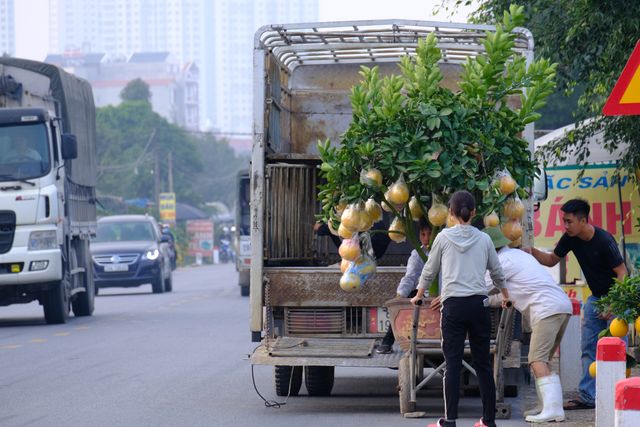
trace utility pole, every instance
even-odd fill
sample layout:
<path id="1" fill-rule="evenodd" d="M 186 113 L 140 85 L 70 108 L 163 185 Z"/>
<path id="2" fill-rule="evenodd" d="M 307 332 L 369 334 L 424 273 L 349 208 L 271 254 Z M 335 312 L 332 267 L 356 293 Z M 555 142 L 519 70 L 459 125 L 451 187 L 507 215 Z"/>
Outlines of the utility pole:
<path id="1" fill-rule="evenodd" d="M 169 151 L 168 156 L 168 191 L 172 193 L 174 192 L 173 177 L 172 153 L 173 152 Z"/>
<path id="2" fill-rule="evenodd" d="M 154 150 L 154 161 L 155 159 L 154 166 L 154 195 L 156 204 L 156 208 L 159 209 L 159 203 L 160 181 L 160 165 L 158 152 Z"/>

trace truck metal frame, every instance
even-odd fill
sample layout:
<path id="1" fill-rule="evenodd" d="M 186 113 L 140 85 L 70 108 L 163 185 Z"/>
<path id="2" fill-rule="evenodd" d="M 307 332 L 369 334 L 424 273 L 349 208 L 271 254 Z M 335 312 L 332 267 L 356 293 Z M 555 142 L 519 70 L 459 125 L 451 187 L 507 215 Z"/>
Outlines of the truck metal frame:
<path id="1" fill-rule="evenodd" d="M 265 26 L 256 31 L 254 49 L 254 118 L 251 178 L 251 220 L 250 327 L 253 341 L 263 343 L 252 356 L 252 363 L 276 366 L 276 389 L 296 393 L 302 372 L 290 367 L 305 366 L 307 388 L 310 394 L 329 394 L 334 373 L 319 368 L 340 366 L 397 367 L 403 352 L 381 355 L 373 351 L 376 339 L 383 335 L 375 326 L 385 301 L 393 298 L 411 248 L 408 244 L 391 244 L 385 255 L 379 260 L 376 274 L 360 291 L 349 293 L 342 291 L 339 286 L 340 270 L 333 264 L 340 260 L 329 238 L 316 236 L 313 231 L 314 217 L 320 210 L 316 199 L 319 159 L 316 141 L 329 139 L 333 145 L 338 145 L 342 134 L 351 122 L 350 89 L 360 81 L 359 66 L 379 66 L 381 75 L 400 73 L 396 65 L 403 55 L 414 55 L 418 40 L 432 33 L 436 34 L 442 54 L 443 86 L 456 88 L 460 64 L 484 51 L 482 41 L 492 26 L 405 20 L 373 21 L 334 22 Z M 516 51 L 530 63 L 533 59 L 533 38 L 525 28 L 516 32 Z M 531 242 L 533 227 L 530 204 L 524 226 L 524 245 Z M 293 379 L 291 388 L 278 388 L 278 377 L 289 371 Z M 533 125 L 529 124 L 523 135 L 533 149 Z M 331 376 L 331 381 L 318 379 L 320 371 Z"/>

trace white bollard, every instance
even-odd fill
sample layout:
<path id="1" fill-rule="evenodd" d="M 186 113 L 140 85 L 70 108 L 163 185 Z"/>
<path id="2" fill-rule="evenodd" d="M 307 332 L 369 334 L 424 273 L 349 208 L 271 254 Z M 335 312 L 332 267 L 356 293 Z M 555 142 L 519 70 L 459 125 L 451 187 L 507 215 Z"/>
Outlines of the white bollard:
<path id="1" fill-rule="evenodd" d="M 626 368 L 626 346 L 624 341 L 616 337 L 604 337 L 599 340 L 597 344 L 596 361 L 596 427 L 610 427 L 614 425 L 614 420 L 615 416 L 614 407 L 615 387 L 617 382 L 625 378 Z"/>
<path id="2" fill-rule="evenodd" d="M 559 374 L 563 392 L 573 392 L 578 390 L 579 385 L 582 375 L 582 368 L 580 363 L 575 362 L 581 360 L 581 303 L 576 299 L 571 299 L 573 308 L 573 312 L 565 330 L 560 346 Z"/>
<path id="3" fill-rule="evenodd" d="M 640 426 L 640 377 L 636 377 L 618 381 L 615 388 L 615 427 L 635 427 Z"/>

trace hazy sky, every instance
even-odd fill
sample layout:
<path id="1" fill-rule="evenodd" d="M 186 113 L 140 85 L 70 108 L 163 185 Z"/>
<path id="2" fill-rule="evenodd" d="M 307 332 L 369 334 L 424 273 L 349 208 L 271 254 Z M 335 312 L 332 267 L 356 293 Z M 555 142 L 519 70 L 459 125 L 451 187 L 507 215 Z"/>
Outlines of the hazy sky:
<path id="1" fill-rule="evenodd" d="M 464 22 L 466 14 L 472 9 L 468 8 L 461 9 L 459 13 L 452 17 L 445 15 L 435 17 L 432 13 L 435 6 L 441 4 L 441 0 L 319 0 L 319 21 L 328 21 L 374 19 L 408 19 Z M 43 60 L 48 52 L 48 0 L 15 0 L 16 28 L 16 56 L 30 59 Z"/>

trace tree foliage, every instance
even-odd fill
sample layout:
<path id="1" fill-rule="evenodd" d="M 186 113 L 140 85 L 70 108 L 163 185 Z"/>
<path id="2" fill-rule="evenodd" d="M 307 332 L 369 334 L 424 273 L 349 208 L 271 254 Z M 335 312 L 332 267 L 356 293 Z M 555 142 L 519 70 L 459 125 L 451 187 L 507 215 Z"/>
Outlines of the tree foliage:
<path id="1" fill-rule="evenodd" d="M 518 195 L 525 199 L 536 170 L 536 164 L 531 160 L 527 142 L 520 137 L 525 125 L 540 118 L 537 112 L 544 104 L 546 97 L 553 91 L 555 66 L 543 59 L 535 61 L 526 69 L 525 58 L 514 52 L 515 28 L 523 24 L 522 9 L 514 6 L 503 17 L 495 32 L 487 32 L 484 44 L 485 52 L 464 62 L 458 93 L 440 86 L 443 75 L 439 67 L 441 56 L 434 33 L 419 42 L 414 56 L 403 57 L 399 65 L 400 74 L 380 78 L 377 67 L 361 69 L 362 82 L 351 90 L 353 119 L 338 148 L 328 142 L 318 144 L 322 160 L 321 173 L 326 182 L 320 186 L 319 198 L 322 202 L 322 217 L 325 222 L 339 223 L 335 208 L 344 202 L 352 203 L 366 200 L 371 197 L 387 206 L 405 225 L 410 240 L 418 247 L 415 236 L 411 236 L 411 214 L 409 208 L 394 206 L 383 196 L 388 187 L 399 179 L 403 179 L 426 213 L 436 194 L 444 203 L 455 190 L 465 189 L 475 193 L 479 214 L 488 213 L 504 203 L 507 198 L 494 184 L 495 172 L 507 170 L 519 184 Z M 384 178 L 383 185 L 377 186 L 360 179 L 360 171 L 377 168 Z M 508 102 L 510 97 L 519 97 L 520 105 L 516 108 Z"/>
<path id="2" fill-rule="evenodd" d="M 149 85 L 140 78 L 136 78 L 128 83 L 122 90 L 120 93 L 120 97 L 122 101 L 144 101 L 150 104 L 151 98 L 151 94 L 150 90 Z"/>
<path id="3" fill-rule="evenodd" d="M 636 116 L 601 117 L 602 108 L 616 81 L 620 75 L 639 37 L 640 31 L 640 2 L 636 0 L 610 0 L 606 1 L 586 0 L 561 1 L 551 0 L 519 0 L 525 7 L 525 26 L 533 33 L 536 45 L 536 54 L 545 57 L 558 64 L 558 88 L 570 94 L 577 85 L 584 85 L 584 92 L 580 97 L 574 116 L 576 121 L 592 118 L 583 128 L 556 144 L 548 146 L 544 153 L 547 159 L 564 159 L 569 152 L 575 155 L 579 163 L 589 162 L 589 151 L 587 145 L 588 137 L 603 131 L 604 147 L 612 151 L 622 144 L 628 145 L 627 155 L 620 162 L 631 171 L 640 165 L 640 118 Z M 479 0 L 480 5 L 474 16 L 477 21 L 491 23 L 499 19 L 503 11 L 512 2 L 508 0 Z M 469 3 L 465 0 L 447 0 L 449 4 Z"/>
<path id="4" fill-rule="evenodd" d="M 236 175 L 239 170 L 248 167 L 248 158 L 236 155 L 226 141 L 217 140 L 212 134 L 192 134 L 171 123 L 153 111 L 150 104 L 144 101 L 128 101 L 116 106 L 98 107 L 96 116 L 97 130 L 98 189 L 100 195 L 119 197 L 126 199 L 143 198 L 153 200 L 155 183 L 154 170 L 157 155 L 160 172 L 160 191 L 168 191 L 168 154 L 172 155 L 174 189 L 178 202 L 190 204 L 203 209 L 206 202 L 221 201 L 231 208 L 235 200 L 235 195 Z"/>

